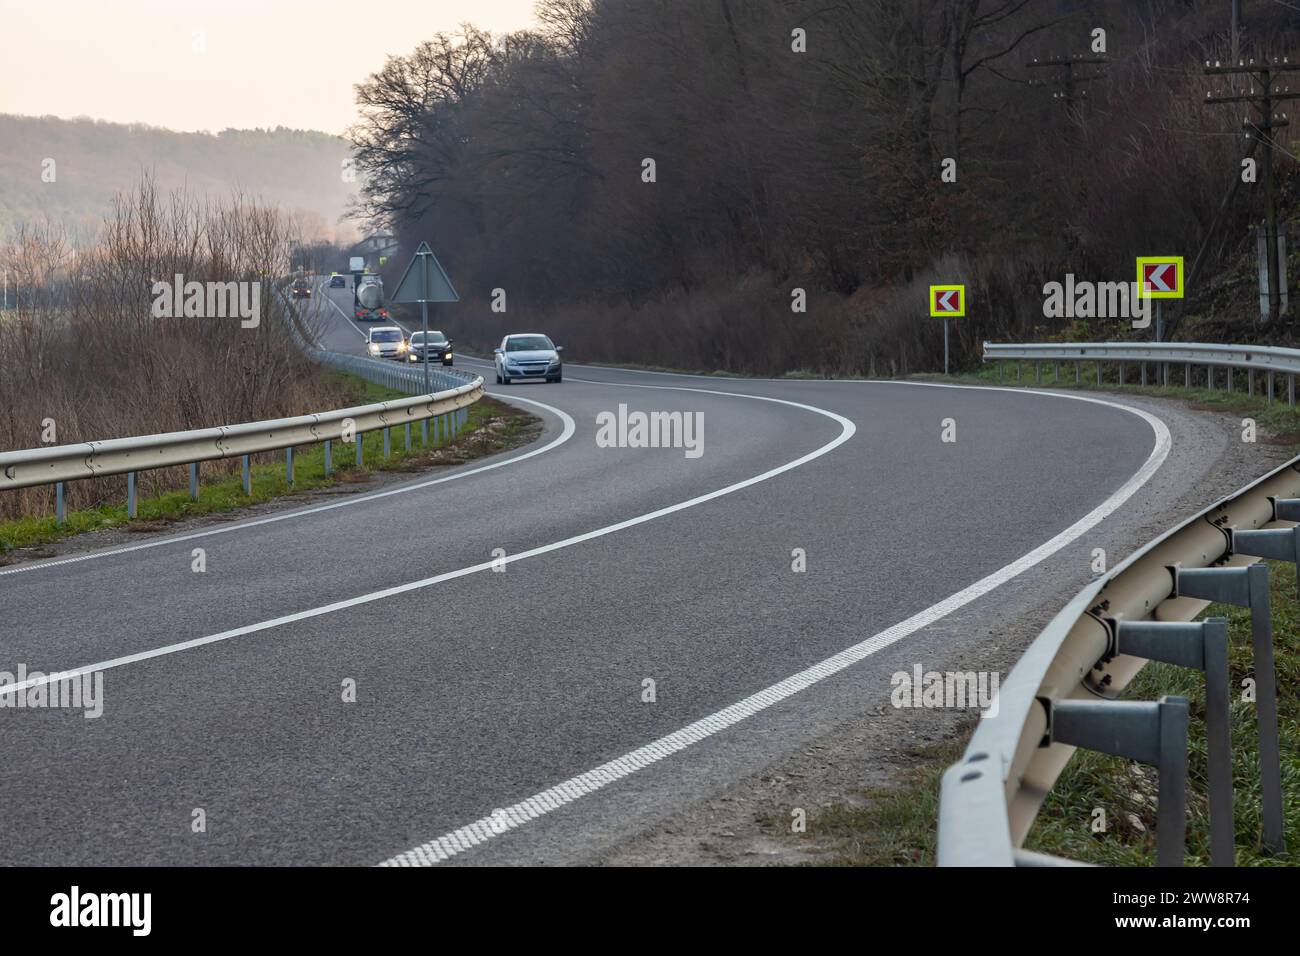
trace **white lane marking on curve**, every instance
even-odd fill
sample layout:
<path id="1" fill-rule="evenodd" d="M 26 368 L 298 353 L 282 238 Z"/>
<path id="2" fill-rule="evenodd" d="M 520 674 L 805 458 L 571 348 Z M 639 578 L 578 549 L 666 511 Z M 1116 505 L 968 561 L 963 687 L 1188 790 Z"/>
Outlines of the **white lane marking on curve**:
<path id="1" fill-rule="evenodd" d="M 368 340 L 368 333 L 355 323 L 351 317 L 338 305 L 326 291 L 324 297 L 339 313 L 360 335 L 363 340 Z M 317 291 L 322 291 L 326 288 L 323 284 Z"/>
<path id="2" fill-rule="evenodd" d="M 502 399 L 510 402 L 515 400 L 536 406 L 557 416 L 562 422 L 562 432 L 555 439 L 543 446 L 501 461 L 432 479 L 387 490 L 348 498 L 337 502 L 270 516 L 238 522 L 216 528 L 165 538 L 125 547 L 92 552 L 0 570 L 0 577 L 29 572 L 170 545 L 293 519 L 419 490 L 446 482 L 460 479 L 521 462 L 547 452 L 569 440 L 576 433 L 576 425 L 572 417 L 559 408 L 531 399 L 513 395 Z"/>
<path id="3" fill-rule="evenodd" d="M 759 474 L 687 500 L 584 533 L 514 554 L 336 602 L 206 636 L 38 677 L 0 686 L 0 697 L 60 679 L 106 670 L 188 650 L 389 598 L 394 596 L 580 544 L 690 508 L 741 490 L 799 467 L 828 453 L 850 439 L 856 431 L 854 423 L 845 417 L 817 407 L 781 399 L 699 389 L 680 389 L 733 397 L 748 398 L 815 412 L 833 420 L 841 427 L 840 434 L 829 442 L 798 458 Z M 567 424 L 572 425 L 572 419 L 565 415 Z"/>
<path id="4" fill-rule="evenodd" d="M 1150 480 L 1167 458 L 1173 441 L 1165 423 L 1144 410 L 1101 399 L 1047 392 L 1058 397 L 1106 405 L 1138 415 L 1150 425 L 1156 436 L 1155 446 L 1143 465 L 1125 484 L 1084 517 L 1032 551 L 922 611 L 830 657 L 748 697 L 624 755 L 560 783 L 512 805 L 383 861 L 380 866 L 432 866 L 586 796 L 718 733 L 859 662 L 983 596 L 1042 561 L 1104 520 Z"/>

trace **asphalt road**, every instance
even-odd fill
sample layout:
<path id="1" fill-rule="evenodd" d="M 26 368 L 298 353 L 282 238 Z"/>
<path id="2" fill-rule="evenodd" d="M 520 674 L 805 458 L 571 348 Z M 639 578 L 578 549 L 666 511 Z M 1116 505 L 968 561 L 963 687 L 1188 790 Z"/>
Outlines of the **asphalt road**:
<path id="1" fill-rule="evenodd" d="M 721 380 L 568 365 L 564 383 L 491 386 L 491 394 L 521 403 L 547 423 L 541 440 L 432 484 L 424 475 L 383 496 L 357 496 L 339 508 L 299 508 L 283 520 L 230 521 L 192 535 L 142 539 L 145 548 L 0 571 L 0 669 L 61 670 L 109 661 L 100 719 L 65 710 L 1 709 L 6 745 L 0 792 L 4 864 L 313 864 L 566 862 L 630 832 L 790 745 L 828 686 L 881 689 L 918 626 L 895 627 L 1021 558 L 1114 497 L 1152 457 L 1159 434 L 1150 421 L 1114 405 L 1039 394 L 888 383 Z M 632 410 L 701 413 L 704 453 L 692 459 L 680 448 L 599 448 L 595 418 L 624 404 Z M 321 298 L 323 344 L 360 353 L 361 333 Z M 492 376 L 489 364 L 457 356 L 457 366 Z M 794 549 L 806 552 L 807 572 L 791 571 Z M 207 571 L 193 572 L 193 548 L 204 548 Z M 941 441 L 944 419 L 955 419 L 956 442 Z M 344 702 L 344 682 L 355 681 L 356 702 Z"/>

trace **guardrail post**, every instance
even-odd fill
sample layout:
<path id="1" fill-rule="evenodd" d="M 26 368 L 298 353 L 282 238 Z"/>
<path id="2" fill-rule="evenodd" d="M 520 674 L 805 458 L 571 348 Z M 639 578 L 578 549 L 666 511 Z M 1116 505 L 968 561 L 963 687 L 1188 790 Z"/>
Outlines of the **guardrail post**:
<path id="1" fill-rule="evenodd" d="M 1272 369 L 1267 370 L 1267 404 L 1271 406 L 1273 404 L 1274 394 L 1274 373 Z"/>
<path id="2" fill-rule="evenodd" d="M 1291 407 L 1295 405 L 1295 374 L 1288 374 L 1288 403 Z"/>
<path id="3" fill-rule="evenodd" d="M 1169 388 L 1169 362 L 1165 362 L 1161 364 L 1161 369 L 1162 387 Z"/>
<path id="4" fill-rule="evenodd" d="M 1185 388 L 1190 389 L 1192 384 L 1192 367 L 1190 363 L 1185 364 Z"/>
<path id="5" fill-rule="evenodd" d="M 1140 384 L 1144 387 L 1147 383 L 1147 362 L 1139 362 L 1141 371 L 1140 378 Z"/>
<path id="6" fill-rule="evenodd" d="M 412 436 L 411 425 L 409 422 L 405 424 L 405 451 L 409 453 L 411 451 L 412 441 Z"/>
<path id="7" fill-rule="evenodd" d="M 1247 567 L 1185 569 L 1173 566 L 1174 597 L 1184 596 L 1250 608 L 1252 624 L 1252 646 L 1256 687 L 1256 704 L 1261 780 L 1262 845 L 1272 852 L 1283 852 L 1285 848 L 1275 674 L 1267 565 L 1258 562 Z"/>
<path id="8" fill-rule="evenodd" d="M 1300 498 L 1291 499 L 1273 498 L 1274 520 L 1300 521 Z"/>
<path id="9" fill-rule="evenodd" d="M 1004 363 L 1000 362 L 996 363 L 996 371 L 997 379 L 1000 384 L 1003 382 L 1004 374 Z"/>
<path id="10" fill-rule="evenodd" d="M 62 527 L 65 523 L 65 507 L 64 482 L 56 482 L 55 486 L 56 496 L 56 525 Z"/>
<path id="11" fill-rule="evenodd" d="M 1253 369 L 1246 369 L 1247 383 L 1248 389 L 1247 387 L 1248 396 L 1253 397 L 1255 392 L 1254 389 L 1254 378 Z"/>
<path id="12" fill-rule="evenodd" d="M 1050 742 L 1058 742 L 1123 757 L 1156 766 L 1158 771 L 1157 839 L 1157 865 L 1174 868 L 1183 864 L 1186 822 L 1185 818 L 1188 708 L 1186 699 L 1181 697 L 1163 697 L 1156 702 L 1071 700 L 1043 701 L 1048 710 Z"/>
<path id="13" fill-rule="evenodd" d="M 250 456 L 246 454 L 242 456 L 241 469 L 243 491 L 245 495 L 251 496 Z"/>
<path id="14" fill-rule="evenodd" d="M 1214 387 L 1214 366 L 1210 365 L 1206 365 L 1207 386 L 1207 390 L 1213 391 Z"/>
<path id="15" fill-rule="evenodd" d="M 286 447 L 286 480 L 288 485 L 293 485 L 294 481 L 294 456 L 292 447 Z"/>
<path id="16" fill-rule="evenodd" d="M 198 500 L 198 462 L 191 462 L 188 467 L 189 471 L 189 494 L 191 500 Z"/>
<path id="17" fill-rule="evenodd" d="M 1234 820 L 1229 703 L 1228 631 L 1226 618 L 1217 617 L 1201 622 L 1113 621 L 1116 652 L 1203 671 L 1206 676 L 1206 732 L 1210 821 L 1210 848 L 1212 866 L 1234 866 Z"/>
<path id="18" fill-rule="evenodd" d="M 1096 362 L 1096 378 L 1098 387 L 1102 386 L 1103 381 L 1102 376 L 1102 363 L 1099 358 Z"/>
<path id="19" fill-rule="evenodd" d="M 1015 365 L 1016 371 L 1016 380 L 1018 384 L 1021 380 L 1022 370 L 1021 366 L 1021 362 L 1018 358 Z"/>
<path id="20" fill-rule="evenodd" d="M 1082 361 L 1075 361 L 1075 378 L 1076 384 L 1080 384 L 1081 380 L 1081 373 Z"/>
<path id="21" fill-rule="evenodd" d="M 136 473 L 133 471 L 128 473 L 127 477 L 128 481 L 128 517 L 134 519 L 137 515 Z"/>
<path id="22" fill-rule="evenodd" d="M 324 464 L 324 473 L 326 477 L 332 475 L 332 458 L 331 439 L 326 439 L 323 444 Z"/>
<path id="23" fill-rule="evenodd" d="M 1054 363 L 1054 384 L 1059 384 L 1061 377 L 1061 364 L 1059 360 Z"/>
<path id="24" fill-rule="evenodd" d="M 426 447 L 428 444 L 428 419 L 422 419 L 421 424 L 421 443 L 422 447 Z"/>
<path id="25" fill-rule="evenodd" d="M 391 447 L 390 428 L 386 426 L 383 430 L 383 457 L 386 459 L 390 457 L 391 451 Z"/>
<path id="26" fill-rule="evenodd" d="M 1126 371 L 1126 367 L 1122 360 L 1119 364 L 1119 386 L 1125 386 Z"/>
<path id="27" fill-rule="evenodd" d="M 357 468 L 361 468 L 363 464 L 363 433 L 357 432 L 354 437 L 356 449 L 355 458 L 355 464 Z"/>
<path id="28" fill-rule="evenodd" d="M 1226 388 L 1227 392 L 1232 393 L 1234 389 L 1234 370 L 1232 366 L 1227 366 L 1227 380 Z"/>
<path id="29" fill-rule="evenodd" d="M 1041 384 L 1041 361 L 1035 361 L 1035 384 Z"/>
<path id="30" fill-rule="evenodd" d="M 1250 556 L 1285 561 L 1297 566 L 1297 595 L 1300 599 L 1300 524 L 1292 528 L 1230 530 L 1230 547 L 1234 552 Z M 1274 499 L 1274 512 L 1279 518 L 1279 504 L 1288 504 L 1287 512 L 1293 513 L 1291 507 L 1292 503 L 1300 504 L 1300 499 Z"/>

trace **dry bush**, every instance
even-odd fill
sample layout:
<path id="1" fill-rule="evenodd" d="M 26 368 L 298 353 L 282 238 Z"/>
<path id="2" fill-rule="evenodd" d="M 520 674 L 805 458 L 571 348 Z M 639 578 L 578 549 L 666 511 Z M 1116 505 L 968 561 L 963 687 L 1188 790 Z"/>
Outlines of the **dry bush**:
<path id="1" fill-rule="evenodd" d="M 160 195 L 146 177 L 134 193 L 120 197 L 96 244 L 76 255 L 56 228 L 29 229 L 19 234 L 4 255 L 20 264 L 18 307 L 0 318 L 0 448 L 11 450 L 40 446 L 44 420 L 53 419 L 58 444 L 160 433 L 292 415 L 336 406 L 345 400 L 342 388 L 326 379 L 298 352 L 283 325 L 282 305 L 274 293 L 273 280 L 287 271 L 290 242 L 286 220 L 277 212 L 239 195 L 220 203 L 201 203 L 181 191 Z M 238 318 L 155 318 L 151 313 L 154 280 L 171 280 L 178 273 L 188 281 L 261 281 L 260 326 L 245 329 Z M 70 509 L 122 500 L 124 479 L 113 477 L 70 483 L 66 489 Z M 51 488 L 33 488 L 0 496 L 0 520 L 49 510 L 54 495 Z M 144 493 L 184 486 L 183 470 L 145 472 L 139 477 Z M 212 462 L 204 470 L 234 470 L 238 462 Z"/>

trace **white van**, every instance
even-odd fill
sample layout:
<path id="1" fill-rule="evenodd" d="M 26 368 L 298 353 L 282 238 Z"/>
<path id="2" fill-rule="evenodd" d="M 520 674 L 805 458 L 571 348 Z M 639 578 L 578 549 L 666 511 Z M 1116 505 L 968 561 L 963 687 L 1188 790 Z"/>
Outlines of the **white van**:
<path id="1" fill-rule="evenodd" d="M 367 336 L 367 351 L 370 356 L 380 358 L 404 360 L 407 354 L 408 344 L 402 329 L 396 326 L 378 326 L 370 329 Z"/>

